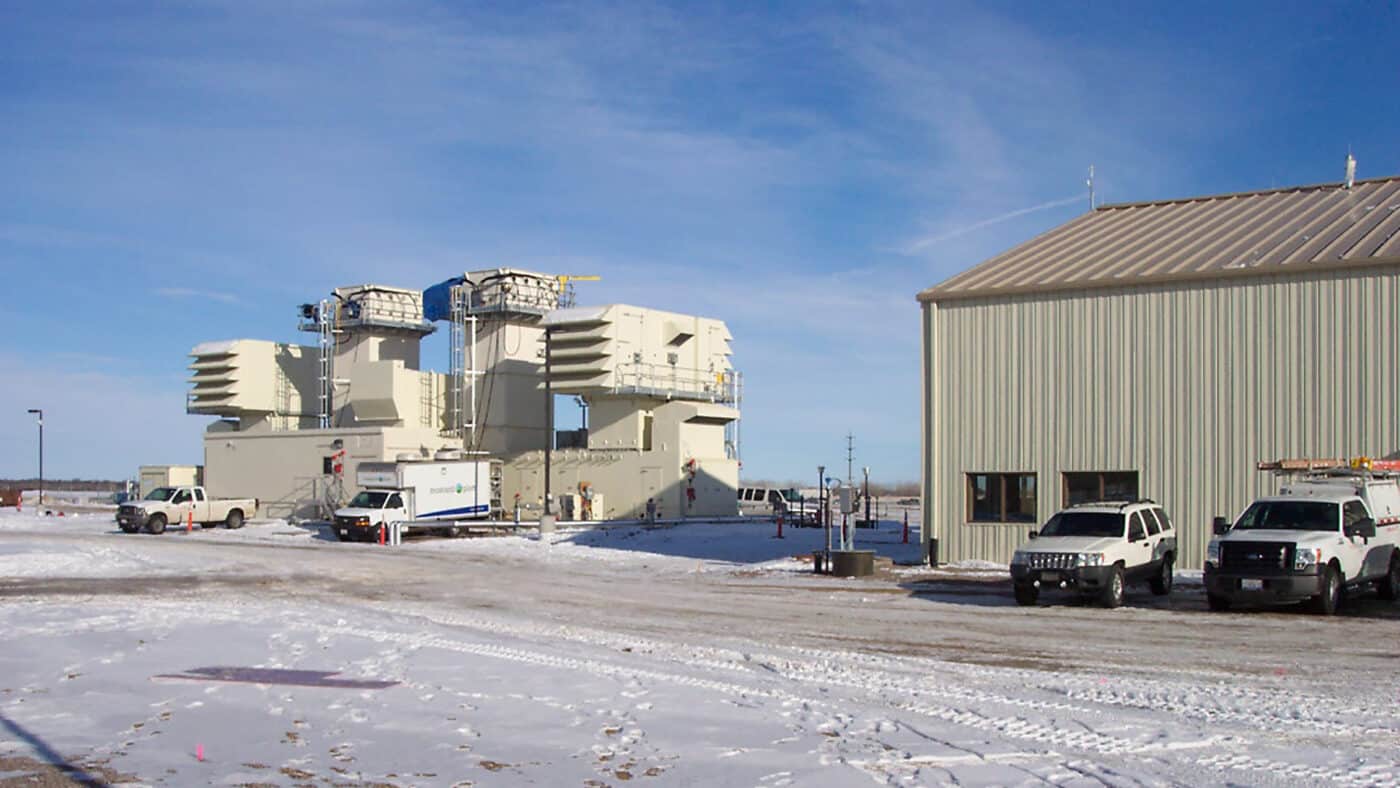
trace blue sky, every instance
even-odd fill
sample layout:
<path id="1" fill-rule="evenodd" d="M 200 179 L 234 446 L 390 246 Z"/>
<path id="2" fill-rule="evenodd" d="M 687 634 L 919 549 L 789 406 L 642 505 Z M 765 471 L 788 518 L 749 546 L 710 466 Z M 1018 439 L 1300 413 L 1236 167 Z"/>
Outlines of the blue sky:
<path id="1" fill-rule="evenodd" d="M 919 320 L 915 292 L 1085 211 L 1085 170 L 1094 163 L 1102 200 L 1141 200 L 1339 180 L 1349 147 L 1363 177 L 1400 174 L 1400 14 L 1395 3 L 959 3 L 499 4 L 390 2 L 0 3 L 0 448 L 0 477 L 34 473 L 35 429 L 26 407 L 45 407 L 48 476 L 128 477 L 138 464 L 200 462 L 203 419 L 183 414 L 187 352 L 196 342 L 242 336 L 297 342 L 294 307 L 339 285 L 371 281 L 421 288 L 474 267 L 515 266 L 604 277 L 580 287 L 581 303 L 632 302 L 726 319 L 747 384 L 744 436 L 746 478 L 807 478 L 844 460 L 844 433 L 856 433 L 857 461 L 885 480 L 918 478 Z M 445 369 L 446 347 L 435 337 L 424 364 Z"/>

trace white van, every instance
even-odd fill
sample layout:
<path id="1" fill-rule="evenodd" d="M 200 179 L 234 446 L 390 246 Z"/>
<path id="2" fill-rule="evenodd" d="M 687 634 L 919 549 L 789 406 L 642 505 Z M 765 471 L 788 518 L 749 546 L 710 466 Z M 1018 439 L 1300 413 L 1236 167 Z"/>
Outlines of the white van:
<path id="1" fill-rule="evenodd" d="M 783 489 L 767 487 L 740 487 L 737 491 L 737 499 L 739 514 L 745 516 L 772 516 L 778 513 L 786 514 L 800 509 L 801 496 L 796 489 Z"/>

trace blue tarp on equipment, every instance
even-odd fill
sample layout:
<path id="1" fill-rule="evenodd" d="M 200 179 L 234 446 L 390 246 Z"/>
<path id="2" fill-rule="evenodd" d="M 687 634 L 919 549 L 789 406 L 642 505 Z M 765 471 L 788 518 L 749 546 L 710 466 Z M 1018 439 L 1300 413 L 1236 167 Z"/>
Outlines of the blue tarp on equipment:
<path id="1" fill-rule="evenodd" d="M 423 306 L 425 319 L 432 322 L 449 320 L 451 316 L 451 294 L 452 288 L 464 282 L 466 278 L 459 276 L 429 287 L 423 291 Z"/>

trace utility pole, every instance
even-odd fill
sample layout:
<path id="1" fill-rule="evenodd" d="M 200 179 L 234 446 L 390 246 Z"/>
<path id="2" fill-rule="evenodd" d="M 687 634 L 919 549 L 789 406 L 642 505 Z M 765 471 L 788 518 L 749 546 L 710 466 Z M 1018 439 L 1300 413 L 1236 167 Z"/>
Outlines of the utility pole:
<path id="1" fill-rule="evenodd" d="M 42 409 L 27 409 L 28 413 L 37 415 L 38 432 L 39 442 L 38 446 L 39 460 L 39 510 L 41 514 L 43 510 L 44 476 L 43 451 L 43 429 L 44 425 Z"/>
<path id="2" fill-rule="evenodd" d="M 552 514 L 551 503 L 551 458 L 554 441 L 554 407 L 552 391 L 551 344 L 552 327 L 546 326 L 544 331 L 545 353 L 544 376 L 546 420 L 546 442 L 544 458 L 544 490 L 543 515 L 547 517 Z"/>
<path id="3" fill-rule="evenodd" d="M 853 484 L 853 434 L 848 431 L 847 440 L 847 458 L 848 464 L 847 485 L 850 486 Z"/>
<path id="4" fill-rule="evenodd" d="M 829 569 L 831 542 L 830 523 L 826 516 L 825 485 L 824 466 L 818 465 L 818 510 L 817 515 L 825 531 L 826 541 L 826 548 L 823 567 Z"/>

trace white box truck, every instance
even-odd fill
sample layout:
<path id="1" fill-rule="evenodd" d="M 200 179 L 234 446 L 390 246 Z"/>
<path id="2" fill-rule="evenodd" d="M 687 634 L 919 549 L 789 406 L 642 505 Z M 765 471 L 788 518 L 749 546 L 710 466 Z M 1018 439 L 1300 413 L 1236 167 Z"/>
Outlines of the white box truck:
<path id="1" fill-rule="evenodd" d="M 492 461 L 485 459 L 437 459 L 433 460 L 401 458 L 394 462 L 364 462 L 356 470 L 356 482 L 362 490 L 345 506 L 334 513 L 333 532 L 340 541 L 379 541 L 383 527 L 386 541 L 391 527 L 397 523 L 399 531 L 428 530 L 444 533 L 455 533 L 458 521 L 488 519 L 500 505 L 493 486 Z"/>

